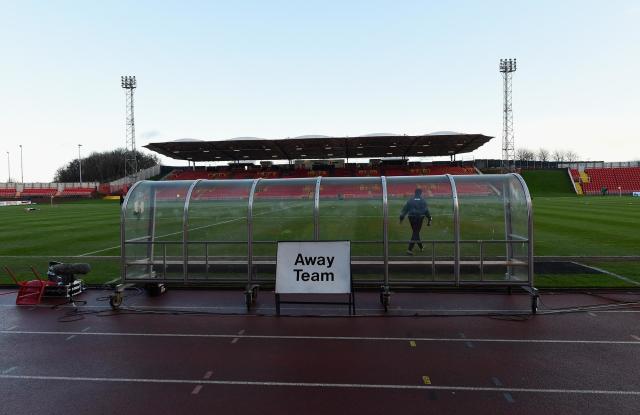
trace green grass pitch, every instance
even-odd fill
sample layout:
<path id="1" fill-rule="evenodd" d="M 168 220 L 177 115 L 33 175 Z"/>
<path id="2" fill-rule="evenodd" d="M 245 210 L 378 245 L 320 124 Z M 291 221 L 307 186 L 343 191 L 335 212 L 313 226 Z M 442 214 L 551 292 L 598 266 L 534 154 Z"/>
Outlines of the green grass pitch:
<path id="1" fill-rule="evenodd" d="M 34 265 L 44 274 L 48 260 L 87 262 L 94 268 L 85 281 L 92 283 L 106 282 L 119 276 L 120 234 L 120 208 L 117 201 L 93 200 L 38 206 L 36 211 L 28 212 L 22 207 L 0 207 L 0 266 L 11 266 L 23 279 L 29 276 L 28 265 Z M 640 198 L 622 197 L 534 197 L 535 256 L 640 256 Z M 353 241 L 352 256 L 382 256 L 382 228 L 381 224 L 382 208 L 379 202 L 365 203 L 352 201 L 322 201 L 320 213 L 320 239 L 349 239 Z M 257 200 L 254 207 L 255 254 L 261 256 L 275 255 L 275 240 L 311 239 L 313 234 L 313 209 L 311 200 L 276 203 Z M 213 240 L 223 242 L 208 249 L 215 255 L 246 256 L 246 245 L 233 243 L 247 239 L 246 205 L 231 202 L 213 204 L 194 204 L 190 214 L 190 240 Z M 461 204 L 461 239 L 500 239 L 504 231 L 501 210 L 494 206 L 476 204 L 471 200 Z M 431 257 L 431 240 L 451 240 L 453 230 L 450 200 L 433 198 L 429 200 L 434 221 L 432 227 L 423 227 L 422 236 L 427 243 L 424 255 Z M 630 283 L 607 274 L 576 275 L 551 275 L 536 275 L 536 286 L 635 286 Z M 389 206 L 389 235 L 391 256 L 403 256 L 411 232 L 407 221 L 401 224 L 397 219 L 403 200 L 391 200 Z M 157 212 L 158 224 L 156 236 L 159 241 L 181 241 L 181 207 L 169 205 Z M 582 262 L 640 283 L 640 261 L 597 261 L 586 258 Z M 132 219 L 127 226 L 129 238 L 146 232 L 147 220 Z M 449 256 L 453 248 L 446 244 L 436 244 L 436 255 Z M 477 247 L 463 246 L 463 255 L 474 255 Z M 500 255 L 503 245 L 494 252 L 488 246 L 485 255 Z M 191 254 L 204 254 L 203 247 L 193 246 Z M 8 283 L 9 279 L 2 274 L 0 283 Z M 179 244 L 172 249 L 182 249 Z"/>

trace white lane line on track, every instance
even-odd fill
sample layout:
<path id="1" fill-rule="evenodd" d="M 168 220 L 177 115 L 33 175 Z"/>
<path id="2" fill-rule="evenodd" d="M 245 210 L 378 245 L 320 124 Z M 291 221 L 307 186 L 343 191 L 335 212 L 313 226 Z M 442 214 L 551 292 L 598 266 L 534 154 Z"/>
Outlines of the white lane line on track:
<path id="1" fill-rule="evenodd" d="M 603 395 L 623 395 L 640 396 L 640 391 L 632 390 L 604 390 L 582 389 L 563 389 L 559 388 L 553 389 L 531 388 L 489 387 L 461 386 L 429 385 L 378 384 L 336 383 L 296 382 L 226 380 L 202 380 L 174 379 L 140 378 L 115 378 L 93 377 L 49 376 L 23 375 L 0 375 L 0 379 L 27 380 L 60 381 L 132 383 L 153 384 L 233 385 L 238 386 L 260 386 L 314 388 L 372 389 L 403 390 L 438 390 L 480 392 L 503 392 L 565 394 Z"/>
<path id="2" fill-rule="evenodd" d="M 195 386 L 191 393 L 193 395 L 195 395 L 199 393 L 203 386 L 199 384 Z"/>
<path id="3" fill-rule="evenodd" d="M 213 373 L 213 371 L 207 371 L 203 377 L 203 379 L 210 379 L 212 377 Z"/>
<path id="4" fill-rule="evenodd" d="M 638 341 L 640 341 L 640 337 L 635 335 L 631 335 L 629 336 Z"/>
<path id="5" fill-rule="evenodd" d="M 460 332 L 459 335 L 462 340 L 465 340 L 465 344 L 467 348 L 474 348 L 474 346 L 472 342 L 467 340 L 465 334 L 462 332 Z"/>
<path id="6" fill-rule="evenodd" d="M 3 374 L 5 375 L 10 373 L 16 370 L 18 368 L 15 366 L 2 371 L 2 375 Z"/>
<path id="7" fill-rule="evenodd" d="M 15 326 L 12 326 L 6 329 L 7 330 L 9 331 L 14 329 L 18 327 L 14 325 Z"/>
<path id="8" fill-rule="evenodd" d="M 82 332 L 86 332 L 92 328 L 89 326 L 81 330 Z"/>
<path id="9" fill-rule="evenodd" d="M 596 317 L 597 316 L 596 314 L 592 312 L 588 312 L 588 315 L 592 317 Z"/>
<path id="10" fill-rule="evenodd" d="M 239 339 L 240 338 L 236 337 L 230 342 L 233 344 L 237 343 Z"/>
<path id="11" fill-rule="evenodd" d="M 405 308 L 397 308 L 396 311 L 407 312 L 426 312 L 442 314 L 443 313 L 455 313 L 459 314 L 470 313 L 488 313 L 523 314 L 530 315 L 529 309 L 510 310 L 500 309 L 427 309 Z M 163 307 L 138 305 L 136 309 L 167 310 L 239 310 L 246 311 L 246 306 L 179 306 Z M 328 308 L 310 307 L 283 307 L 281 308 L 291 311 L 301 310 L 305 311 L 320 310 L 332 310 Z M 88 308 L 109 310 L 112 308 L 107 305 L 83 305 L 82 308 Z M 381 312 L 381 308 L 358 308 L 358 311 L 367 312 Z M 17 306 L 14 304 L 0 304 L 0 307 L 15 309 L 22 306 Z M 275 311 L 275 307 L 260 307 L 258 311 Z M 39 308 L 50 308 L 52 305 L 43 304 L 36 306 Z M 65 305 L 57 308 L 76 308 L 71 305 Z M 640 309 L 636 312 L 640 313 Z"/>
<path id="12" fill-rule="evenodd" d="M 71 340 L 77 336 L 74 334 L 69 336 L 64 340 L 68 341 Z"/>
<path id="13" fill-rule="evenodd" d="M 505 392 L 504 391 L 503 396 L 507 402 L 512 403 L 516 402 L 515 401 L 511 394 L 507 392 Z M 496 377 L 492 377 L 492 381 L 496 387 L 503 388 L 503 385 L 501 381 Z"/>
<path id="14" fill-rule="evenodd" d="M 200 334 L 178 333 L 142 333 L 120 332 L 66 332 L 44 331 L 8 331 L 0 330 L 0 334 L 15 335 L 67 335 L 124 337 L 179 338 L 245 339 L 266 340 L 309 340 L 332 341 L 379 341 L 406 342 L 411 340 L 429 342 L 464 342 L 542 344 L 593 344 L 616 345 L 640 345 L 639 341 L 613 340 L 584 340 L 550 339 L 515 339 L 493 338 L 419 338 L 397 337 L 355 336 L 314 336 L 292 335 L 244 335 L 240 336 L 236 334 Z"/>
<path id="15" fill-rule="evenodd" d="M 529 309 L 431 309 L 409 308 L 397 308 L 396 311 L 417 313 L 417 312 L 441 314 L 445 313 L 453 315 L 475 313 L 490 313 L 513 314 L 530 315 Z M 165 310 L 231 310 L 246 311 L 246 306 L 179 306 L 163 307 L 138 305 L 136 309 Z M 302 310 L 307 312 L 315 310 L 333 310 L 328 308 L 306 307 L 284 307 L 282 308 L 291 311 Z M 597 309 L 598 313 L 640 313 L 640 310 L 605 310 Z M 556 314 L 561 312 L 578 311 L 585 311 L 580 309 L 568 309 L 555 312 L 552 310 L 539 310 L 537 315 Z M 99 309 L 111 310 L 111 306 L 93 305 L 83 305 L 82 308 Z M 380 308 L 357 308 L 361 313 L 371 312 L 380 313 Z M 14 304 L 0 304 L 0 307 L 15 309 L 23 306 L 17 306 Z M 265 307 L 258 308 L 258 311 L 275 311 L 275 307 Z M 41 308 L 49 308 L 52 306 L 45 304 L 41 304 L 34 307 Z M 75 308 L 71 305 L 64 305 L 57 308 Z M 603 305 L 609 307 L 615 307 L 617 306 Z"/>

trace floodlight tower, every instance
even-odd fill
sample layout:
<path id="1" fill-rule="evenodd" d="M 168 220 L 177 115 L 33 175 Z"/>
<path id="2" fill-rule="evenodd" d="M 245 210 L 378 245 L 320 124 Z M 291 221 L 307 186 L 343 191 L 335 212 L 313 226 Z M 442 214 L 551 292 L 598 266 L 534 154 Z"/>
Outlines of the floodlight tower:
<path id="1" fill-rule="evenodd" d="M 502 147 L 502 172 L 514 171 L 515 166 L 515 149 L 513 127 L 512 100 L 512 73 L 516 71 L 516 59 L 500 59 L 499 69 L 503 77 L 503 101 L 504 99 L 503 116 Z"/>
<path id="2" fill-rule="evenodd" d="M 134 91 L 137 86 L 136 76 L 121 76 L 121 85 L 126 94 L 126 142 L 125 165 L 125 176 L 134 175 L 138 172 L 137 162 L 137 154 L 135 140 L 134 105 Z"/>

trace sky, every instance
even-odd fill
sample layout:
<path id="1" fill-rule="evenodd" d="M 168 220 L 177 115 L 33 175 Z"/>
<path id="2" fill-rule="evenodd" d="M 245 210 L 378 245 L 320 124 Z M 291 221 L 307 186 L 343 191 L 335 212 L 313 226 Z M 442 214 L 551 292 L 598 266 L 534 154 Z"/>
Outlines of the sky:
<path id="1" fill-rule="evenodd" d="M 499 58 L 518 58 L 518 67 L 513 77 L 513 115 L 516 148 L 575 151 L 582 160 L 627 161 L 640 160 L 640 1 L 452 1 L 210 1 L 0 1 L 0 181 L 6 181 L 10 164 L 12 178 L 21 180 L 20 144 L 23 148 L 22 170 L 25 182 L 50 182 L 58 168 L 78 157 L 78 144 L 82 144 L 81 156 L 125 146 L 125 95 L 120 86 L 120 75 L 135 75 L 139 84 L 135 92 L 136 143 L 139 148 L 148 143 L 187 138 L 218 140 L 242 136 L 281 138 L 310 134 L 352 136 L 380 132 L 417 135 L 442 130 L 490 135 L 497 137 L 464 159 L 501 157 L 502 105 L 502 78 L 498 70 Z M 186 165 L 183 161 L 160 158 L 165 165 Z"/>

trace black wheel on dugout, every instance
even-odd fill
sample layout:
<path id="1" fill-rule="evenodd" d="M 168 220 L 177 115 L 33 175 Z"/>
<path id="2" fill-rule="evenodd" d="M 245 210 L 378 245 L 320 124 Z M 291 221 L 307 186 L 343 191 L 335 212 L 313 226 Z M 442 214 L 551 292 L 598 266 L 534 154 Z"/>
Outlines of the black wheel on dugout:
<path id="1" fill-rule="evenodd" d="M 253 293 L 252 290 L 249 290 L 245 292 L 245 301 L 247 310 L 248 312 L 251 308 L 252 304 L 254 304 L 255 301 L 253 297 Z"/>
<path id="2" fill-rule="evenodd" d="M 114 310 L 118 310 L 122 304 L 123 300 L 122 294 L 118 293 L 114 294 L 112 294 L 109 299 L 109 303 L 112 309 Z"/>
<path id="3" fill-rule="evenodd" d="M 387 312 L 390 304 L 390 294 L 384 286 L 381 288 L 380 297 L 380 302 L 383 306 L 384 307 L 384 311 Z"/>

